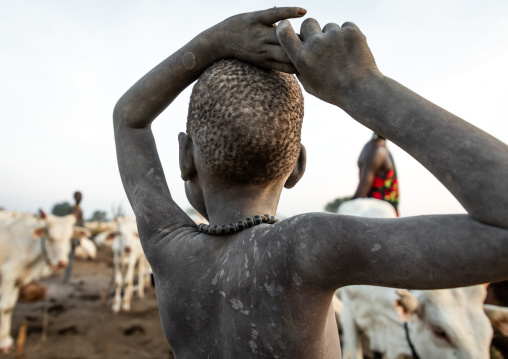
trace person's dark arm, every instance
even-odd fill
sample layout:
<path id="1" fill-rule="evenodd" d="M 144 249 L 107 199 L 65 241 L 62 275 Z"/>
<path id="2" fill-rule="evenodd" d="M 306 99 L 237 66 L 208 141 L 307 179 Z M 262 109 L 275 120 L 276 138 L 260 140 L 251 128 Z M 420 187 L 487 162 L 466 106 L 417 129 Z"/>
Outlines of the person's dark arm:
<path id="1" fill-rule="evenodd" d="M 401 147 L 428 169 L 463 205 L 469 215 L 445 216 L 425 216 L 386 220 L 333 215 L 310 215 L 305 232 L 319 234 L 320 242 L 311 234 L 299 237 L 301 249 L 295 257 L 303 271 L 308 270 L 310 277 L 328 288 L 350 284 L 367 284 L 416 288 L 439 288 L 480 283 L 508 278 L 508 181 L 508 146 L 468 123 L 430 102 L 393 80 L 385 76 L 378 70 L 364 36 L 354 24 L 346 23 L 341 27 L 335 24 L 327 24 L 322 30 L 314 19 L 307 19 L 302 25 L 300 36 L 296 35 L 287 21 L 283 21 L 277 28 L 278 39 L 297 69 L 299 79 L 307 91 L 321 99 L 340 107 L 357 121 Z"/>
<path id="2" fill-rule="evenodd" d="M 353 198 L 365 198 L 369 193 L 372 187 L 374 180 L 375 175 L 378 170 L 383 166 L 384 157 L 381 153 L 371 146 L 369 146 L 364 149 L 364 155 L 360 164 L 360 178 L 358 186 Z"/>
<path id="3" fill-rule="evenodd" d="M 149 72 L 136 83 L 120 98 L 115 107 L 113 117 L 118 164 L 123 185 L 136 216 L 140 237 L 143 242 L 154 242 L 181 227 L 195 227 L 194 223 L 174 202 L 168 188 L 151 129 L 151 124 L 160 113 L 175 99 L 178 94 L 199 77 L 206 68 L 218 60 L 226 58 L 234 58 L 252 63 L 258 66 L 288 72 L 295 72 L 294 68 L 278 43 L 273 24 L 283 19 L 305 15 L 305 10 L 298 8 L 275 8 L 268 10 L 234 16 L 201 33 Z"/>

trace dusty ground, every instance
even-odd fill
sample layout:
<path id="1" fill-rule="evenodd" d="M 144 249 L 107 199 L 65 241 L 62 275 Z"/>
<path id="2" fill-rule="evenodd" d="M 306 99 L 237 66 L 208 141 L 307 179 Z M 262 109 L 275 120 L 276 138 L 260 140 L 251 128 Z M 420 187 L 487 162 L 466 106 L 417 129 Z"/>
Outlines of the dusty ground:
<path id="1" fill-rule="evenodd" d="M 112 292 L 110 285 L 113 272 L 112 263 L 112 254 L 110 248 L 101 248 L 95 261 L 76 261 L 70 283 L 62 284 L 63 271 L 55 274 L 51 278 L 40 281 L 47 289 L 46 300 L 42 302 L 26 303 L 18 303 L 14 309 L 12 334 L 16 341 L 22 322 L 27 322 L 27 335 L 23 359 L 79 359 L 120 358 L 128 359 L 149 358 L 173 358 L 170 348 L 163 335 L 158 313 L 154 288 L 145 289 L 145 298 L 141 299 L 134 295 L 131 312 L 115 315 L 111 313 L 112 295 L 105 296 L 106 291 Z M 0 354 L 0 359 L 16 358 L 15 352 L 7 355 Z M 47 321 L 47 330 L 43 330 L 45 317 Z M 47 334 L 46 341 L 41 340 L 45 331 Z"/>

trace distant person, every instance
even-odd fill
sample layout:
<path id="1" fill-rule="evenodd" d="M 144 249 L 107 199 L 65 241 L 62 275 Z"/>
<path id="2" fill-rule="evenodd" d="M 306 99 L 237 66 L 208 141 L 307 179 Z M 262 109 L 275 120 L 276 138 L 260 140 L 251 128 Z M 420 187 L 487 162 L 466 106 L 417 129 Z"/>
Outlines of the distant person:
<path id="1" fill-rule="evenodd" d="M 71 207 L 69 213 L 76 215 L 76 221 L 75 226 L 84 227 L 83 212 L 80 206 L 82 199 L 82 192 L 76 191 L 74 195 L 75 204 Z M 69 255 L 69 260 L 64 279 L 64 283 L 68 282 L 72 273 L 73 268 L 73 264 L 76 247 L 80 245 L 80 239 L 73 237 L 71 240 L 71 249 Z"/>
<path id="2" fill-rule="evenodd" d="M 371 140 L 365 145 L 358 160 L 360 180 L 358 187 L 352 199 L 359 198 L 374 198 L 386 201 L 394 207 L 398 216 L 399 214 L 398 210 L 399 200 L 399 189 L 396 168 L 391 154 L 386 145 L 386 139 L 374 132 Z"/>
<path id="3" fill-rule="evenodd" d="M 76 226 L 79 226 L 84 227 L 83 212 L 81 208 L 80 205 L 82 198 L 82 193 L 78 191 L 77 190 L 74 194 L 75 204 L 71 207 L 70 212 L 70 214 L 75 214 L 76 218 Z"/>

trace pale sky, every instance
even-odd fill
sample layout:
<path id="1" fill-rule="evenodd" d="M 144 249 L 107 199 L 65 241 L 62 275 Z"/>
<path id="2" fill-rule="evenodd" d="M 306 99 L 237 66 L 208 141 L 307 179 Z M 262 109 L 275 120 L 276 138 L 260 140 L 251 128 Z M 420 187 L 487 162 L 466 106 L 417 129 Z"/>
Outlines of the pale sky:
<path id="1" fill-rule="evenodd" d="M 508 98 L 508 4 L 506 0 L 480 2 L 465 0 L 303 1 L 291 3 L 275 1 L 105 1 L 14 1 L 0 0 L 0 208 L 21 211 L 50 210 L 55 202 L 72 201 L 72 193 L 77 189 L 84 193 L 83 206 L 86 219 L 97 209 L 111 212 L 112 206 L 123 205 L 126 212 L 131 213 L 119 176 L 115 155 L 111 114 L 116 101 L 136 80 L 203 30 L 235 14 L 279 6 L 302 6 L 323 26 L 327 23 L 355 22 L 367 37 L 369 45 L 382 72 L 444 108 L 508 143 L 508 116 L 505 104 Z M 328 201 L 354 193 L 358 180 L 357 157 L 372 132 L 358 124 L 341 110 L 304 93 L 305 111 L 302 139 L 308 151 L 307 173 L 295 188 L 283 192 L 278 212 L 285 217 L 309 211 L 322 211 Z M 399 174 L 402 216 L 436 213 L 457 213 L 465 211 L 445 188 L 409 155 L 390 143 Z M 177 134 L 184 130 L 190 91 L 189 87 L 155 122 L 153 127 L 170 190 L 177 203 L 185 209 L 189 207 L 179 174 Z M 293 27 L 298 31 L 302 20 L 292 20 Z"/>

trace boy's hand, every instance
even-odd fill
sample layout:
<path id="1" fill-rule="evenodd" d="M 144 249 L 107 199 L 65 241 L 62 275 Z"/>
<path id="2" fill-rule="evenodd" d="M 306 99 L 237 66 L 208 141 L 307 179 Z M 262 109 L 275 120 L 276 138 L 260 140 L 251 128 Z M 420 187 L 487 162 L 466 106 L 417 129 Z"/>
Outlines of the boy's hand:
<path id="1" fill-rule="evenodd" d="M 204 34 L 205 38 L 217 60 L 225 58 L 233 58 L 250 63 L 257 66 L 276 70 L 289 73 L 295 73 L 296 69 L 280 45 L 277 36 L 275 23 L 285 19 L 301 17 L 306 14 L 306 10 L 296 7 L 275 7 L 271 9 L 236 15 L 229 18 L 207 30 Z"/>
<path id="2" fill-rule="evenodd" d="M 341 27 L 333 23 L 329 23 L 321 30 L 319 23 L 315 19 L 309 18 L 302 23 L 300 37 L 296 34 L 288 21 L 282 21 L 276 29 L 278 40 L 296 68 L 299 79 L 306 91 L 325 101 L 342 107 L 341 99 L 365 81 L 382 76 L 377 67 L 372 54 L 366 42 L 366 38 L 355 24 L 348 22 L 344 23 Z"/>

